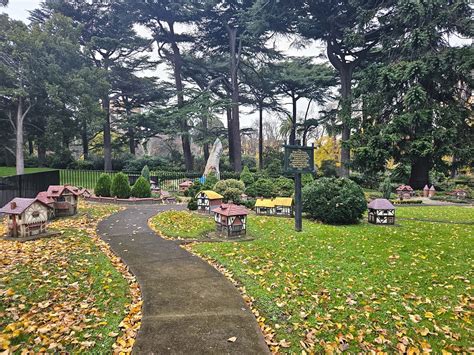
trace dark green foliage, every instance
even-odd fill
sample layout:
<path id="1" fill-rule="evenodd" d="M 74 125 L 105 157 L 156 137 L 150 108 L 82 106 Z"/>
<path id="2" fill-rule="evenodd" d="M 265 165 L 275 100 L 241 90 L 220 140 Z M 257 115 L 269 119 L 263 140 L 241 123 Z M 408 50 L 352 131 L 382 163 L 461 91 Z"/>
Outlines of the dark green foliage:
<path id="1" fill-rule="evenodd" d="M 206 178 L 206 180 L 203 185 L 203 190 L 211 190 L 213 189 L 215 184 L 219 181 L 214 173 L 210 173 Z"/>
<path id="2" fill-rule="evenodd" d="M 247 166 L 244 166 L 244 167 L 240 175 L 240 179 L 245 185 L 246 186 L 250 186 L 255 180 L 253 174 L 252 174 Z"/>
<path id="3" fill-rule="evenodd" d="M 198 209 L 197 200 L 194 198 L 193 198 L 188 202 L 187 207 L 189 210 L 193 211 Z"/>
<path id="4" fill-rule="evenodd" d="M 383 198 L 387 199 L 391 199 L 390 198 L 392 191 L 392 186 L 390 177 L 386 177 L 380 186 L 380 191 L 382 194 Z"/>
<path id="5" fill-rule="evenodd" d="M 240 189 L 231 187 L 225 190 L 223 194 L 224 200 L 224 201 L 229 202 L 240 203 L 240 197 L 242 193 L 242 192 Z"/>
<path id="6" fill-rule="evenodd" d="M 103 173 L 99 176 L 96 185 L 94 189 L 94 192 L 96 196 L 100 196 L 107 197 L 111 196 L 111 188 L 112 180 L 109 174 Z"/>
<path id="7" fill-rule="evenodd" d="M 150 180 L 150 171 L 148 167 L 148 165 L 145 165 L 141 171 L 141 176 L 144 177 L 147 182 L 151 181 Z"/>
<path id="8" fill-rule="evenodd" d="M 313 182 L 314 180 L 313 174 L 309 173 L 305 173 L 307 174 L 302 174 L 302 185 L 303 187 Z"/>
<path id="9" fill-rule="evenodd" d="M 271 179 L 263 178 L 259 178 L 259 179 L 246 189 L 246 194 L 253 197 L 262 197 L 269 198 L 274 196 L 273 189 L 273 182 Z"/>
<path id="10" fill-rule="evenodd" d="M 337 173 L 336 164 L 334 160 L 324 160 L 321 162 L 321 166 L 320 173 L 323 177 L 333 177 L 337 176 Z"/>
<path id="11" fill-rule="evenodd" d="M 213 188 L 213 190 L 221 194 L 224 194 L 227 189 L 232 188 L 239 190 L 242 194 L 244 192 L 245 188 L 244 182 L 234 179 L 228 179 L 226 180 L 221 180 L 216 183 Z"/>
<path id="12" fill-rule="evenodd" d="M 362 217 L 367 208 L 367 204 L 365 198 L 362 188 L 354 182 L 346 178 L 321 178 L 306 186 L 302 189 L 303 201 L 303 211 L 307 213 L 309 217 L 331 224 L 350 224 L 357 223 Z"/>
<path id="13" fill-rule="evenodd" d="M 150 181 L 145 178 L 146 177 L 140 176 L 136 181 L 132 188 L 131 189 L 131 196 L 139 198 L 146 198 L 151 197 L 151 187 L 149 182 Z"/>
<path id="14" fill-rule="evenodd" d="M 273 190 L 273 194 L 276 196 L 283 197 L 291 197 L 294 192 L 294 181 L 291 179 L 284 177 L 280 176 L 280 177 L 274 180 Z"/>
<path id="15" fill-rule="evenodd" d="M 111 186 L 110 191 L 110 193 L 112 197 L 123 198 L 129 198 L 130 196 L 131 191 L 129 183 L 128 176 L 121 172 L 114 175 Z"/>
<path id="16" fill-rule="evenodd" d="M 195 181 L 194 181 L 190 188 L 184 192 L 184 194 L 185 196 L 194 198 L 197 194 L 197 193 L 203 189 L 203 185 L 197 180 Z"/>
<path id="17" fill-rule="evenodd" d="M 256 201 L 255 199 L 249 199 L 246 201 L 241 201 L 240 204 L 245 206 L 245 207 L 249 209 L 253 209 L 255 205 Z"/>

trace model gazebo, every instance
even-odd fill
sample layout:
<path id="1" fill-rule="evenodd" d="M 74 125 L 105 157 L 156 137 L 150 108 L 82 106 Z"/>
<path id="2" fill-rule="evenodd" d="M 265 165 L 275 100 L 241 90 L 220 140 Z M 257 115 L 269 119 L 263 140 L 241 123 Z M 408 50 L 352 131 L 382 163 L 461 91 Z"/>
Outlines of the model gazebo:
<path id="1" fill-rule="evenodd" d="M 198 212 L 207 213 L 211 213 L 215 209 L 221 205 L 223 201 L 223 196 L 216 192 L 211 190 L 204 190 L 199 192 L 196 196 L 198 208 Z"/>
<path id="2" fill-rule="evenodd" d="M 52 208 L 38 199 L 26 198 L 15 198 L 0 209 L 0 213 L 8 214 L 8 235 L 11 237 L 17 238 L 29 237 L 45 233 L 47 224 L 49 211 Z"/>
<path id="3" fill-rule="evenodd" d="M 248 211 L 245 207 L 233 204 L 222 204 L 213 210 L 216 227 L 216 232 L 223 235 L 227 237 L 234 237 L 246 234 L 246 222 Z"/>
<path id="4" fill-rule="evenodd" d="M 385 199 L 375 199 L 369 203 L 368 208 L 368 222 L 374 224 L 384 224 L 393 225 L 395 222 L 395 208 L 389 200 Z"/>
<path id="5" fill-rule="evenodd" d="M 414 192 L 415 193 L 412 187 L 408 185 L 400 185 L 396 190 L 399 199 L 409 199 L 414 196 Z"/>

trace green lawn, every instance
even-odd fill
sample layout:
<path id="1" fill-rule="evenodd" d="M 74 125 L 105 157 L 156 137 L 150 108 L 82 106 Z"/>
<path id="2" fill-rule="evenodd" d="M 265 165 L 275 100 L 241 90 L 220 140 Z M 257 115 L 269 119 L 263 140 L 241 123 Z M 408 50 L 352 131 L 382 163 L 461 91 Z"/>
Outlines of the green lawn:
<path id="1" fill-rule="evenodd" d="M 200 215 L 196 212 L 178 211 L 166 211 L 150 219 L 150 227 L 167 237 L 178 238 L 182 238 L 184 239 L 189 238 L 194 239 L 214 230 L 215 227 L 213 219 L 209 215 L 205 216 Z"/>
<path id="2" fill-rule="evenodd" d="M 467 225 L 400 220 L 398 226 L 375 226 L 364 223 L 352 226 L 331 226 L 304 220 L 304 233 L 293 232 L 293 220 L 271 217 L 250 216 L 248 224 L 251 233 L 256 239 L 251 242 L 217 243 L 198 243 L 190 247 L 194 252 L 215 260 L 226 267 L 254 301 L 255 307 L 275 333 L 274 350 L 298 353 L 305 349 L 308 353 L 336 349 L 354 352 L 380 351 L 431 350 L 438 354 L 443 348 L 451 352 L 472 351 L 472 299 L 474 226 Z M 396 209 L 399 216 L 454 220 L 474 220 L 474 210 L 461 207 L 405 207 Z M 183 228 L 189 236 L 192 221 L 175 225 L 173 231 L 179 235 L 178 228 Z"/>
<path id="3" fill-rule="evenodd" d="M 90 236 L 98 220 L 118 209 L 110 206 L 87 205 L 87 213 L 75 217 L 61 219 L 52 223 L 53 227 L 65 233 L 60 236 L 23 243 L 1 240 L 2 260 L 0 267 L 1 278 L 0 307 L 0 348 L 14 350 L 29 350 L 33 352 L 64 352 L 78 353 L 86 351 L 90 353 L 111 353 L 113 344 L 120 332 L 119 325 L 126 315 L 131 299 L 128 282 L 114 266 L 111 261 L 101 250 Z"/>
<path id="4" fill-rule="evenodd" d="M 9 176 L 16 175 L 16 168 L 14 167 L 0 167 L 0 177 L 5 176 Z M 53 170 L 55 169 L 45 168 L 25 168 L 25 174 L 32 173 L 47 171 Z"/>

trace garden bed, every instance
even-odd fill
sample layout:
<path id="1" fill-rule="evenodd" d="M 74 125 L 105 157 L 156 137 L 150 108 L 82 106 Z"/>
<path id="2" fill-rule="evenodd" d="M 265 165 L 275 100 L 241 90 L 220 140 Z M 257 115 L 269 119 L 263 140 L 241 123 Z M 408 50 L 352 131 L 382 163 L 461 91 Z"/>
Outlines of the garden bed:
<path id="1" fill-rule="evenodd" d="M 0 240 L 2 255 L 0 266 L 1 273 L 0 312 L 0 347 L 8 352 L 30 351 L 35 352 L 103 353 L 120 352 L 130 353 L 140 324 L 141 316 L 141 306 L 140 291 L 137 283 L 124 264 L 96 234 L 95 229 L 99 220 L 119 210 L 118 206 L 94 205 L 81 203 L 80 212 L 77 216 L 55 220 L 50 225 L 52 229 L 62 231 L 60 236 L 20 243 L 15 241 Z M 4 225 L 1 232 L 5 232 Z"/>

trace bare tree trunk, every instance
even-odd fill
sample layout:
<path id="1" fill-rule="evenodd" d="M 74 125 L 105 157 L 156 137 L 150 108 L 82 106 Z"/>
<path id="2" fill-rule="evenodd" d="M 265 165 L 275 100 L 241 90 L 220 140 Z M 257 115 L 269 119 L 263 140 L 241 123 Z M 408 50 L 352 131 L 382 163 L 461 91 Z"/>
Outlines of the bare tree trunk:
<path id="1" fill-rule="evenodd" d="M 259 133 L 258 148 L 258 152 L 259 170 L 263 170 L 263 108 L 263 104 L 259 102 Z"/>
<path id="2" fill-rule="evenodd" d="M 81 137 L 83 153 L 84 160 L 87 160 L 89 157 L 89 150 L 88 143 L 89 145 L 88 138 L 88 134 L 87 119 L 84 117 L 82 121 L 81 133 Z"/>
<path id="3" fill-rule="evenodd" d="M 238 72 L 240 49 L 237 52 L 237 29 L 231 26 L 227 26 L 229 36 L 230 54 L 230 72 L 232 92 L 231 93 L 232 112 L 231 125 L 231 131 L 229 132 L 232 137 L 233 149 L 232 147 L 233 159 L 233 167 L 235 172 L 239 172 L 242 170 L 241 157 L 241 143 L 240 130 L 239 107 L 239 93 Z"/>
<path id="4" fill-rule="evenodd" d="M 228 137 L 229 151 L 229 160 L 232 167 L 234 164 L 234 148 L 232 130 L 233 129 L 232 124 L 232 112 L 231 108 L 227 108 L 226 110 L 227 124 Z"/>
<path id="5" fill-rule="evenodd" d="M 183 94 L 184 87 L 182 81 L 182 59 L 179 48 L 174 39 L 174 24 L 169 22 L 168 24 L 170 31 L 171 36 L 173 39 L 171 46 L 173 53 L 173 72 L 175 81 L 175 85 L 177 92 L 177 100 L 178 108 L 182 108 L 184 105 L 184 92 Z M 189 135 L 189 127 L 186 118 L 181 118 L 179 123 L 181 131 L 181 139 L 183 152 L 185 163 L 185 167 L 187 171 L 193 171 L 193 159 Z"/>
<path id="6" fill-rule="evenodd" d="M 34 144 L 33 139 L 30 135 L 30 137 L 28 137 L 28 152 L 30 156 L 34 154 Z"/>
<path id="7" fill-rule="evenodd" d="M 135 133 L 134 129 L 130 123 L 131 119 L 131 115 L 130 110 L 127 106 L 126 108 L 126 116 L 128 125 L 127 134 L 127 135 L 129 139 L 129 150 L 132 155 L 134 155 L 136 154 L 135 143 Z"/>
<path id="8" fill-rule="evenodd" d="M 349 177 L 350 157 L 350 148 L 348 144 L 350 137 L 350 123 L 352 111 L 352 89 L 351 85 L 352 77 L 352 65 L 342 65 L 340 72 L 341 86 L 341 108 L 340 115 L 342 123 L 342 131 L 341 154 L 341 177 Z"/>
<path id="9" fill-rule="evenodd" d="M 296 132 L 297 112 L 297 99 L 293 93 L 292 95 L 292 113 L 290 135 L 289 139 L 289 143 L 290 145 L 294 145 L 296 141 Z"/>
<path id="10" fill-rule="evenodd" d="M 112 153 L 111 138 L 110 115 L 110 100 L 107 94 L 102 100 L 102 107 L 105 113 L 105 117 L 103 126 L 104 154 L 104 171 L 112 171 Z"/>
<path id="11" fill-rule="evenodd" d="M 23 99 L 20 97 L 18 100 L 17 114 L 16 123 L 16 175 L 24 174 L 24 162 L 23 141 L 23 131 L 24 127 L 23 125 L 26 112 L 23 114 Z"/>
<path id="12" fill-rule="evenodd" d="M 204 141 L 203 146 L 203 152 L 206 163 L 209 157 L 209 144 L 207 140 L 208 138 L 208 121 L 207 116 L 205 113 L 202 118 L 203 134 Z"/>
<path id="13" fill-rule="evenodd" d="M 425 185 L 429 184 L 429 172 L 430 166 L 429 161 L 429 157 L 419 157 L 412 161 L 411 168 L 411 172 L 409 180 L 409 185 L 415 190 L 419 189 L 423 189 Z"/>

